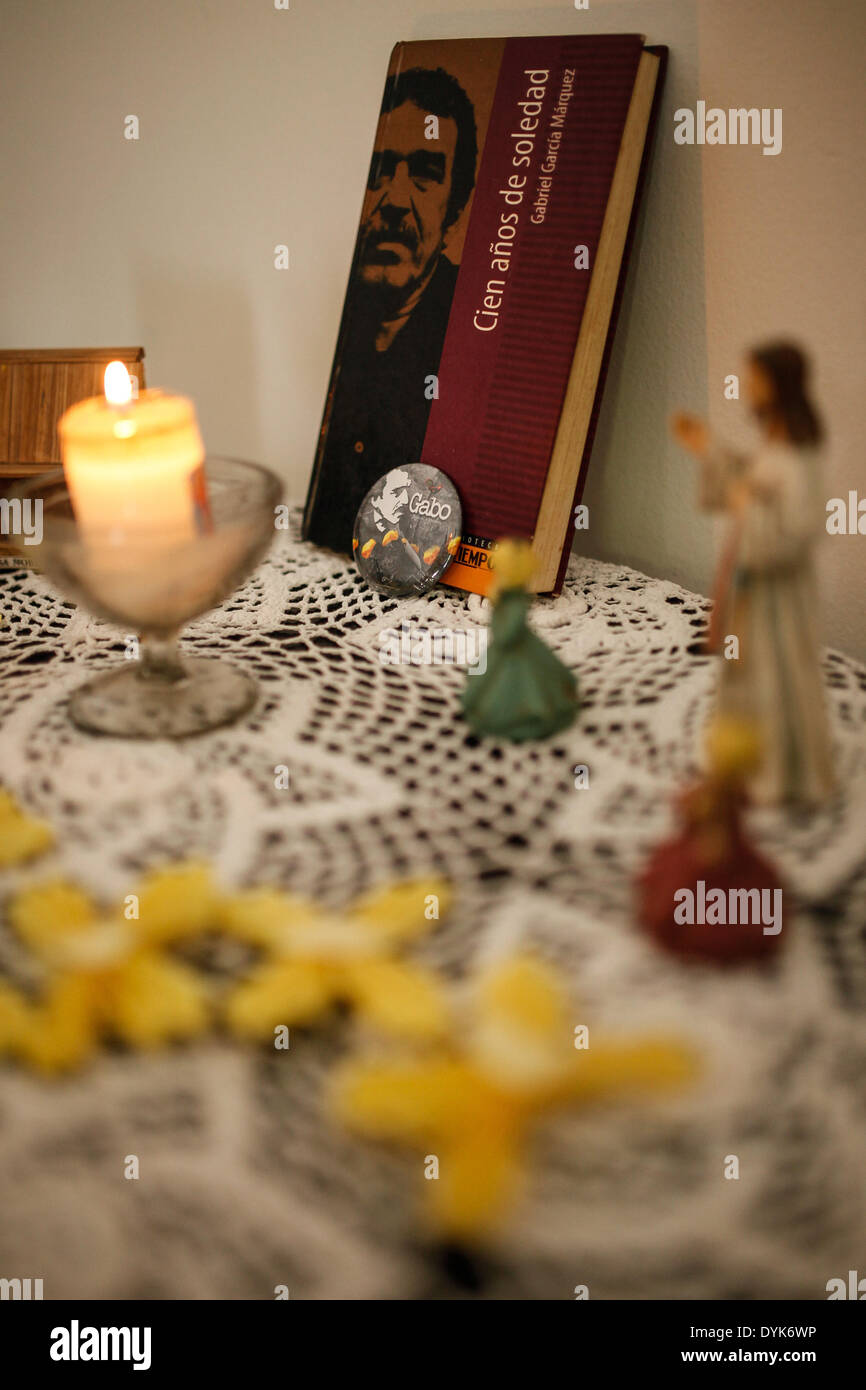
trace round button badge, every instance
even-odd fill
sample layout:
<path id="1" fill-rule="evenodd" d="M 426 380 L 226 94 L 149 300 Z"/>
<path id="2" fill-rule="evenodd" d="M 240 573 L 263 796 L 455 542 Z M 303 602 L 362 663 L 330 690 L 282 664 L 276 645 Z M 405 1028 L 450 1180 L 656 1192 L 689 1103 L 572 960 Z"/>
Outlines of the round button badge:
<path id="1" fill-rule="evenodd" d="M 458 494 L 451 480 L 437 468 L 423 464 L 411 464 L 391 470 L 377 481 L 367 494 L 358 511 L 353 532 L 353 551 L 360 574 L 377 592 L 398 596 L 420 596 L 441 579 L 457 552 L 460 541 L 462 516 Z"/>

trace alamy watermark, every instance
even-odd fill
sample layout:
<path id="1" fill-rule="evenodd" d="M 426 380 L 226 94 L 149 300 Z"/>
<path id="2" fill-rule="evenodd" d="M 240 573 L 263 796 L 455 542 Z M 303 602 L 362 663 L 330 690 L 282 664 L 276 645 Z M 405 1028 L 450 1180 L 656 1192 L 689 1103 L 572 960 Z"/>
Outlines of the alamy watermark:
<path id="1" fill-rule="evenodd" d="M 404 621 L 399 628 L 384 629 L 379 635 L 379 658 L 382 665 L 452 665 L 467 668 L 470 675 L 483 674 L 487 668 L 487 652 L 488 632 L 486 627 L 464 629 L 430 628 Z"/>
<path id="2" fill-rule="evenodd" d="M 721 888 L 707 888 L 705 880 L 698 880 L 695 890 L 681 887 L 674 894 L 674 921 L 682 925 L 762 925 L 763 935 L 778 935 L 782 928 L 782 889 L 730 888 L 727 893 Z"/>
<path id="3" fill-rule="evenodd" d="M 43 1299 L 43 1278 L 0 1278 L 0 1300 L 26 1301 Z"/>
<path id="4" fill-rule="evenodd" d="M 23 537 L 26 545 L 40 544 L 43 536 L 43 499 L 0 498 L 0 535 Z"/>
<path id="5" fill-rule="evenodd" d="M 783 112 L 781 108 L 724 108 L 708 107 L 706 101 L 698 100 L 694 112 L 689 108 L 678 108 L 674 114 L 674 141 L 681 145 L 762 145 L 764 156 L 776 156 L 782 152 L 782 128 Z"/>
<path id="6" fill-rule="evenodd" d="M 130 1361 L 134 1371 L 151 1369 L 152 1328 L 148 1327 L 114 1326 L 81 1326 L 77 1319 L 73 1319 L 68 1327 L 60 1325 L 52 1329 L 49 1355 L 53 1361 Z"/>

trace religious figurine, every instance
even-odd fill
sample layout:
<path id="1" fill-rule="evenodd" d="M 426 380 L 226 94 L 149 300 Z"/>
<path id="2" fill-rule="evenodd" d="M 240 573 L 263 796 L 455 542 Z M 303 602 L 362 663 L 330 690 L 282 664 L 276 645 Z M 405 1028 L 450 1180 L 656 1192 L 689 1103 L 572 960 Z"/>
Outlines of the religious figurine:
<path id="1" fill-rule="evenodd" d="M 527 590 L 535 565 L 532 549 L 527 541 L 507 540 L 499 543 L 494 552 L 492 599 L 495 605 L 490 624 L 491 643 L 483 668 L 468 674 L 462 697 L 464 716 L 476 734 L 518 742 L 547 737 L 567 727 L 574 720 L 579 708 L 576 677 L 528 626 L 527 615 L 531 600 Z"/>
<path id="2" fill-rule="evenodd" d="M 783 890 L 773 867 L 751 847 L 741 822 L 745 803 L 744 780 L 760 761 L 760 736 L 755 728 L 739 720 L 715 719 L 707 729 L 708 774 L 678 797 L 679 832 L 656 849 L 638 879 L 638 920 L 659 945 L 685 958 L 729 963 L 761 959 L 774 953 L 783 941 Z"/>
<path id="3" fill-rule="evenodd" d="M 672 431 L 677 441 L 701 461 L 701 504 L 706 510 L 728 512 L 730 522 L 717 572 L 708 648 L 723 653 L 718 691 L 718 713 L 751 720 L 761 729 L 763 759 L 746 781 L 754 802 L 816 804 L 826 799 L 835 786 L 819 656 L 813 548 L 824 527 L 825 510 L 818 460 L 824 430 L 808 396 L 808 364 L 800 349 L 782 342 L 753 350 L 749 355 L 745 376 L 746 397 L 762 433 L 762 444 L 752 456 L 737 456 L 713 442 L 705 422 L 683 413 L 672 418 Z"/>

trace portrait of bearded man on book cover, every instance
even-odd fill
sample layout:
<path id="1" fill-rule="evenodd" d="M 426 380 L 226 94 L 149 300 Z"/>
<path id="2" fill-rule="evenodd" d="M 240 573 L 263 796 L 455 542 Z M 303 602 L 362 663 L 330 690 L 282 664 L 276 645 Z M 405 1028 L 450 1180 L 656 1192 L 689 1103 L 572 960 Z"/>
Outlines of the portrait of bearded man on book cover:
<path id="1" fill-rule="evenodd" d="M 339 477 L 341 485 L 331 489 L 326 510 L 315 517 L 315 539 L 337 550 L 350 550 L 355 512 L 372 484 L 387 471 L 419 461 L 459 268 L 446 252 L 447 237 L 466 206 L 475 184 L 478 139 L 474 107 L 461 83 L 442 68 L 415 67 L 389 76 L 385 89 L 340 334 L 338 370 L 333 374 L 316 463 L 326 463 L 329 478 Z"/>

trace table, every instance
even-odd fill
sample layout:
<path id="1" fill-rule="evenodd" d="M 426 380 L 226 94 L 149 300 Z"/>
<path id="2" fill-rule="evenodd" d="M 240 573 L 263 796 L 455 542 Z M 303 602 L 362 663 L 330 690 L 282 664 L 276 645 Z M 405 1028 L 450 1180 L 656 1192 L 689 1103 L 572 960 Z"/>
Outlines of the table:
<path id="1" fill-rule="evenodd" d="M 0 575 L 0 777 L 30 809 L 54 822 L 58 850 L 2 880 L 3 901 L 19 885 L 62 873 L 104 900 L 120 899 L 140 872 L 164 860 L 207 855 L 225 885 L 275 883 L 336 908 L 386 876 L 441 872 L 455 883 L 455 908 L 416 952 L 452 979 L 518 946 L 551 961 L 574 997 L 575 1020 L 632 1033 L 661 1024 L 696 1042 L 706 1058 L 701 1082 L 673 1098 L 562 1113 L 538 1129 L 525 1197 L 487 1259 L 479 1295 L 458 1288 L 424 1243 L 414 1219 L 415 1169 L 407 1156 L 364 1144 L 337 1129 L 322 1109 L 322 1081 L 356 1042 L 350 1021 L 294 1038 L 289 1052 L 247 1049 L 216 1038 L 148 1057 L 109 1051 L 74 1079 L 48 1083 L 7 1068 L 0 1079 L 0 1274 L 43 1278 L 46 1298 L 271 1298 L 280 1283 L 296 1298 L 570 1298 L 579 1283 L 595 1298 L 826 1298 L 826 1281 L 865 1266 L 866 882 L 866 670 L 833 651 L 825 664 L 842 788 L 834 804 L 812 818 L 755 812 L 751 825 L 798 904 L 779 965 L 764 971 L 687 966 L 658 952 L 633 925 L 632 876 L 648 850 L 671 826 L 670 795 L 694 770 L 694 747 L 712 694 L 712 663 L 698 648 L 709 604 L 678 586 L 620 567 L 574 557 L 562 598 L 537 603 L 534 623 L 579 675 L 584 710 L 577 726 L 549 741 L 519 747 L 477 743 L 459 719 L 457 699 L 465 674 L 451 665 L 384 664 L 381 635 L 403 623 L 468 632 L 485 620 L 482 602 L 441 588 L 420 600 L 387 600 L 363 587 L 350 564 L 299 542 L 296 517 L 248 584 L 184 635 L 187 652 L 230 658 L 258 674 L 262 698 L 241 724 L 175 745 L 89 738 L 69 725 L 63 705 L 76 684 L 122 658 L 125 636 L 73 607 L 26 569 Z M 21 950 L 6 927 L 0 931 L 0 971 L 22 971 Z M 206 968 L 223 975 L 237 969 L 230 943 L 213 949 Z M 139 1156 L 140 1180 L 123 1179 L 126 1155 Z M 739 1180 L 724 1178 L 728 1155 L 739 1157 Z M 289 789 L 276 789 L 275 766 L 289 768 Z M 575 787 L 575 766 L 589 768 L 589 787 Z"/>

